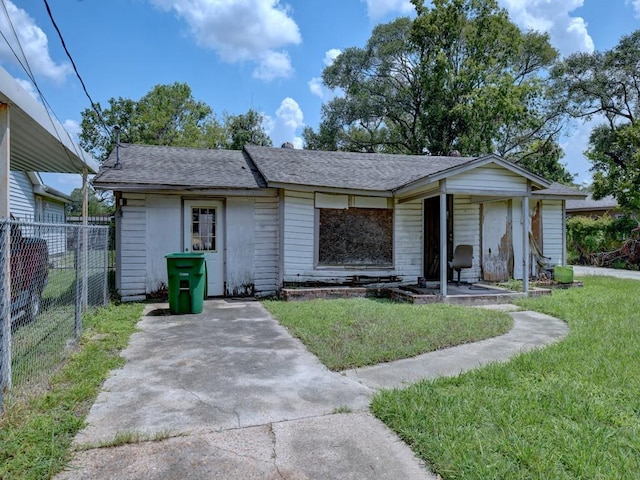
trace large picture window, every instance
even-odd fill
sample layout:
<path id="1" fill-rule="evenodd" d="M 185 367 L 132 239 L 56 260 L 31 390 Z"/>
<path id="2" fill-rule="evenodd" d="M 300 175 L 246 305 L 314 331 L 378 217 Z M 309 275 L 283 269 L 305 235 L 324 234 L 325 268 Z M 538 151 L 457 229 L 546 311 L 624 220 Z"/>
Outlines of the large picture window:
<path id="1" fill-rule="evenodd" d="M 360 266 L 389 267 L 393 265 L 393 210 L 376 208 L 349 208 L 341 209 L 319 208 L 318 256 L 318 266 Z"/>

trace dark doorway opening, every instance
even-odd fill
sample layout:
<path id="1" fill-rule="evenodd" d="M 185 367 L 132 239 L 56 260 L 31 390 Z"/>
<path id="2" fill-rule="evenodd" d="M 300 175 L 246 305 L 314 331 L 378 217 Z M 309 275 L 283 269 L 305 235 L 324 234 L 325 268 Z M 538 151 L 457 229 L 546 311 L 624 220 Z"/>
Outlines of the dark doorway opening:
<path id="1" fill-rule="evenodd" d="M 427 281 L 440 281 L 440 195 L 426 199 L 424 202 L 424 276 Z M 447 260 L 452 259 L 453 249 L 453 195 L 446 195 L 447 227 Z M 448 268 L 447 277 L 449 281 L 451 278 L 452 270 Z"/>

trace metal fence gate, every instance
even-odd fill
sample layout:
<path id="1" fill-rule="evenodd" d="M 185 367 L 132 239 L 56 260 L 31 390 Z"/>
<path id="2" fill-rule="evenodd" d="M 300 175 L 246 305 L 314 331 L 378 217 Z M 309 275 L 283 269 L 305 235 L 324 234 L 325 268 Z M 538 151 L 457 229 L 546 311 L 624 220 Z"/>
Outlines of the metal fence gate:
<path id="1" fill-rule="evenodd" d="M 78 340 L 82 330 L 82 313 L 88 309 L 106 305 L 108 301 L 108 274 L 109 256 L 108 227 L 28 222 L 0 218 L 0 412 L 5 394 L 10 390 L 45 384 L 69 353 Z"/>

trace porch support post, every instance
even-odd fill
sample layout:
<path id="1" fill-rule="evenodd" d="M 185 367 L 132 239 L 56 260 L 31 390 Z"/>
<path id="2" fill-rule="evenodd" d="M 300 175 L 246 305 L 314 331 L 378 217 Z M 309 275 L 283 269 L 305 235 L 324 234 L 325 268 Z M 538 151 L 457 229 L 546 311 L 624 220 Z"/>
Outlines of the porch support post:
<path id="1" fill-rule="evenodd" d="M 523 251 L 523 292 L 528 295 L 529 287 L 529 271 L 530 267 L 529 265 L 530 255 L 529 232 L 529 197 L 525 195 L 522 199 L 522 223 L 523 227 L 522 238 L 523 243 L 522 247 Z"/>
<path id="2" fill-rule="evenodd" d="M 10 223 L 4 223 L 0 229 L 0 412 L 2 411 L 3 397 L 3 392 L 9 389 L 12 383 L 11 364 L 11 343 L 10 270 L 11 242 L 10 233 L 11 227 Z M 8 222 L 10 218 L 10 186 L 9 182 L 10 168 L 10 108 L 8 104 L 0 103 L 0 187 L 0 217 Z"/>
<path id="3" fill-rule="evenodd" d="M 443 297 L 447 295 L 447 246 L 447 205 L 446 180 L 441 180 L 440 185 L 440 240 L 440 292 Z"/>

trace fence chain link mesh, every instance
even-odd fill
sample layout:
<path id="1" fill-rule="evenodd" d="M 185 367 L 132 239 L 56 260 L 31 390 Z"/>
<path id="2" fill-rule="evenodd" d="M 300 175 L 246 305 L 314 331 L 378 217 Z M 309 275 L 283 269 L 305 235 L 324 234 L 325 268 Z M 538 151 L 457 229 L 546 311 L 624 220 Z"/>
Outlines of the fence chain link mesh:
<path id="1" fill-rule="evenodd" d="M 17 394 L 46 387 L 47 382 L 72 350 L 80 336 L 82 328 L 81 315 L 88 309 L 106 305 L 108 298 L 108 281 L 109 255 L 108 227 L 39 223 L 0 219 L 0 313 L 2 319 L 0 329 L 0 412 L 4 394 L 10 391 Z"/>

